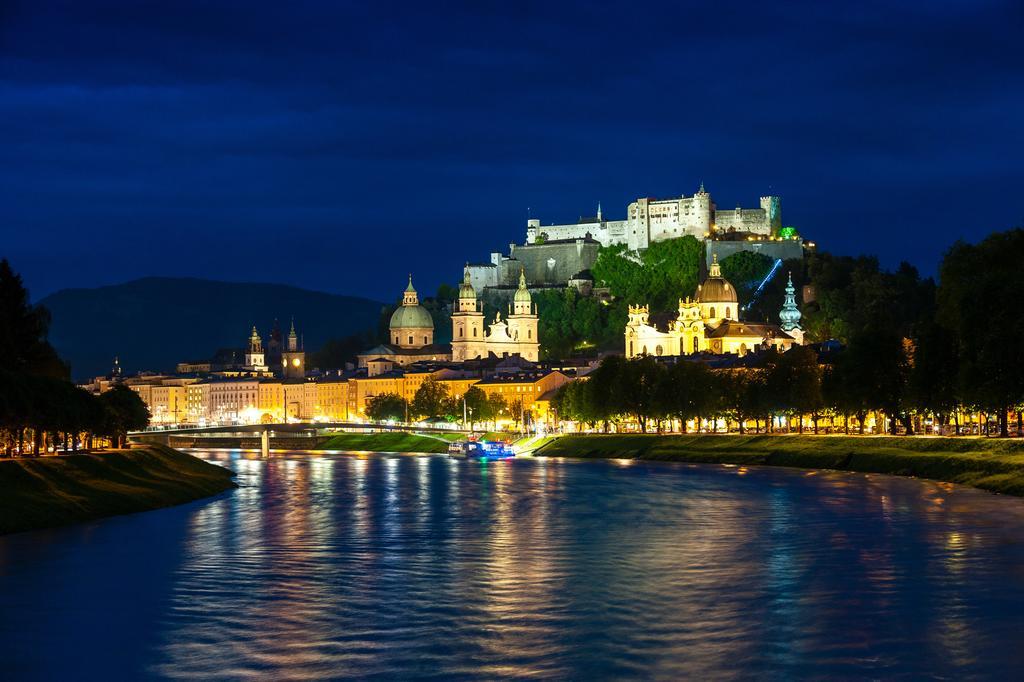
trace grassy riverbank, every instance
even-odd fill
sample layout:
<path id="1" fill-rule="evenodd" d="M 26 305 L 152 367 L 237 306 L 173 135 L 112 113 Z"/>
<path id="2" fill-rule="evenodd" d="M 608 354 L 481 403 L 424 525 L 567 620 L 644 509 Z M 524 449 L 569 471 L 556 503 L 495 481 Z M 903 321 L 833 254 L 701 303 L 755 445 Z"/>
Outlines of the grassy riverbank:
<path id="1" fill-rule="evenodd" d="M 995 492 L 1024 496 L 1024 441 L 964 438 L 804 436 L 677 435 L 669 436 L 625 434 L 621 435 L 566 435 L 545 444 L 535 454 L 546 456 L 643 459 L 684 462 L 780 466 L 902 475 L 963 484 Z"/>
<path id="2" fill-rule="evenodd" d="M 161 445 L 150 445 L 138 448 L 100 453 L 0 461 L 0 534 L 67 524 L 180 504 L 216 494 L 234 487 L 233 472 Z"/>

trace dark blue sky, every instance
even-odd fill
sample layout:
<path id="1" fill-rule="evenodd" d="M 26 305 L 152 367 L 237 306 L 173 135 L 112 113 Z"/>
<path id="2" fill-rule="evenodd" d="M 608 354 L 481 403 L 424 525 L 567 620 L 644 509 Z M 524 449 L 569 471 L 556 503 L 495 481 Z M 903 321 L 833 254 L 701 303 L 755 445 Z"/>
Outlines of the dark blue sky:
<path id="1" fill-rule="evenodd" d="M 188 275 L 230 280 L 282 282 L 334 292 L 393 299 L 411 269 L 423 291 L 457 278 L 460 265 L 523 239 L 527 207 L 545 222 L 574 220 L 602 201 L 606 216 L 620 218 L 633 197 L 690 194 L 702 179 L 720 207 L 755 206 L 760 193 L 781 194 L 784 220 L 835 253 L 877 253 L 888 266 L 906 258 L 929 273 L 950 242 L 1021 224 L 1024 213 L 1024 4 L 1017 2 L 890 2 L 514 3 L 285 3 L 131 2 L 7 0 L 0 10 L 0 253 L 10 258 L 37 297 L 63 287 L 115 283 L 146 275 Z"/>

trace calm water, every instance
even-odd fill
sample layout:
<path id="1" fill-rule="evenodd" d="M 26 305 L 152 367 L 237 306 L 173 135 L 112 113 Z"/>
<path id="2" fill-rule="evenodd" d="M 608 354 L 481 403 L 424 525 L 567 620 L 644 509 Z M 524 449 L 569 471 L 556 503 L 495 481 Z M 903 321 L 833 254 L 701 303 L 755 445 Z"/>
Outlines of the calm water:
<path id="1" fill-rule="evenodd" d="M 204 454 L 239 471 L 240 489 L 212 500 L 60 530 L 0 538 L 0 677 L 7 679 L 235 678 L 256 676 L 267 679 L 358 676 L 464 678 L 510 676 L 597 678 L 904 676 L 1023 675 L 1024 660 L 1024 502 L 969 490 L 903 479 L 751 468 L 531 460 L 482 464 L 425 456 L 288 455 L 262 461 L 241 453 Z"/>

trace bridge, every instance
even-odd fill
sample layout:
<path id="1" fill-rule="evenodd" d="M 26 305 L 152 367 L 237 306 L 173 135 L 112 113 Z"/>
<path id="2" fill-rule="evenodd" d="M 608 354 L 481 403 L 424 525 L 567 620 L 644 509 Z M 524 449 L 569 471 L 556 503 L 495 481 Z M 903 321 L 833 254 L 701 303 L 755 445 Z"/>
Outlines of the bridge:
<path id="1" fill-rule="evenodd" d="M 272 446 L 276 449 L 311 449 L 330 439 L 334 432 L 345 431 L 378 432 L 389 431 L 415 433 L 426 435 L 459 433 L 468 434 L 470 430 L 427 426 L 416 426 L 405 424 L 381 424 L 343 421 L 339 422 L 296 423 L 280 423 L 184 427 L 165 429 L 151 429 L 129 433 L 129 441 L 136 443 L 157 443 L 179 448 L 261 449 L 266 454 Z"/>

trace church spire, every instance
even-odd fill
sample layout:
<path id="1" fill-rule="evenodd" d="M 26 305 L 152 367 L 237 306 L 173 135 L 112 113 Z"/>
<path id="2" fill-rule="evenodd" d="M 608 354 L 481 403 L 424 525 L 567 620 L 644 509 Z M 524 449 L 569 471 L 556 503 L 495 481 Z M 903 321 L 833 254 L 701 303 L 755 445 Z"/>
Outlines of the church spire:
<path id="1" fill-rule="evenodd" d="M 784 303 L 780 313 L 781 329 L 788 333 L 797 330 L 801 330 L 800 323 L 802 315 L 796 304 L 795 297 L 795 288 L 792 281 L 792 276 L 790 271 L 785 292 Z"/>
<path id="2" fill-rule="evenodd" d="M 602 220 L 602 213 L 601 204 L 599 200 L 597 207 L 597 219 L 600 223 Z"/>

